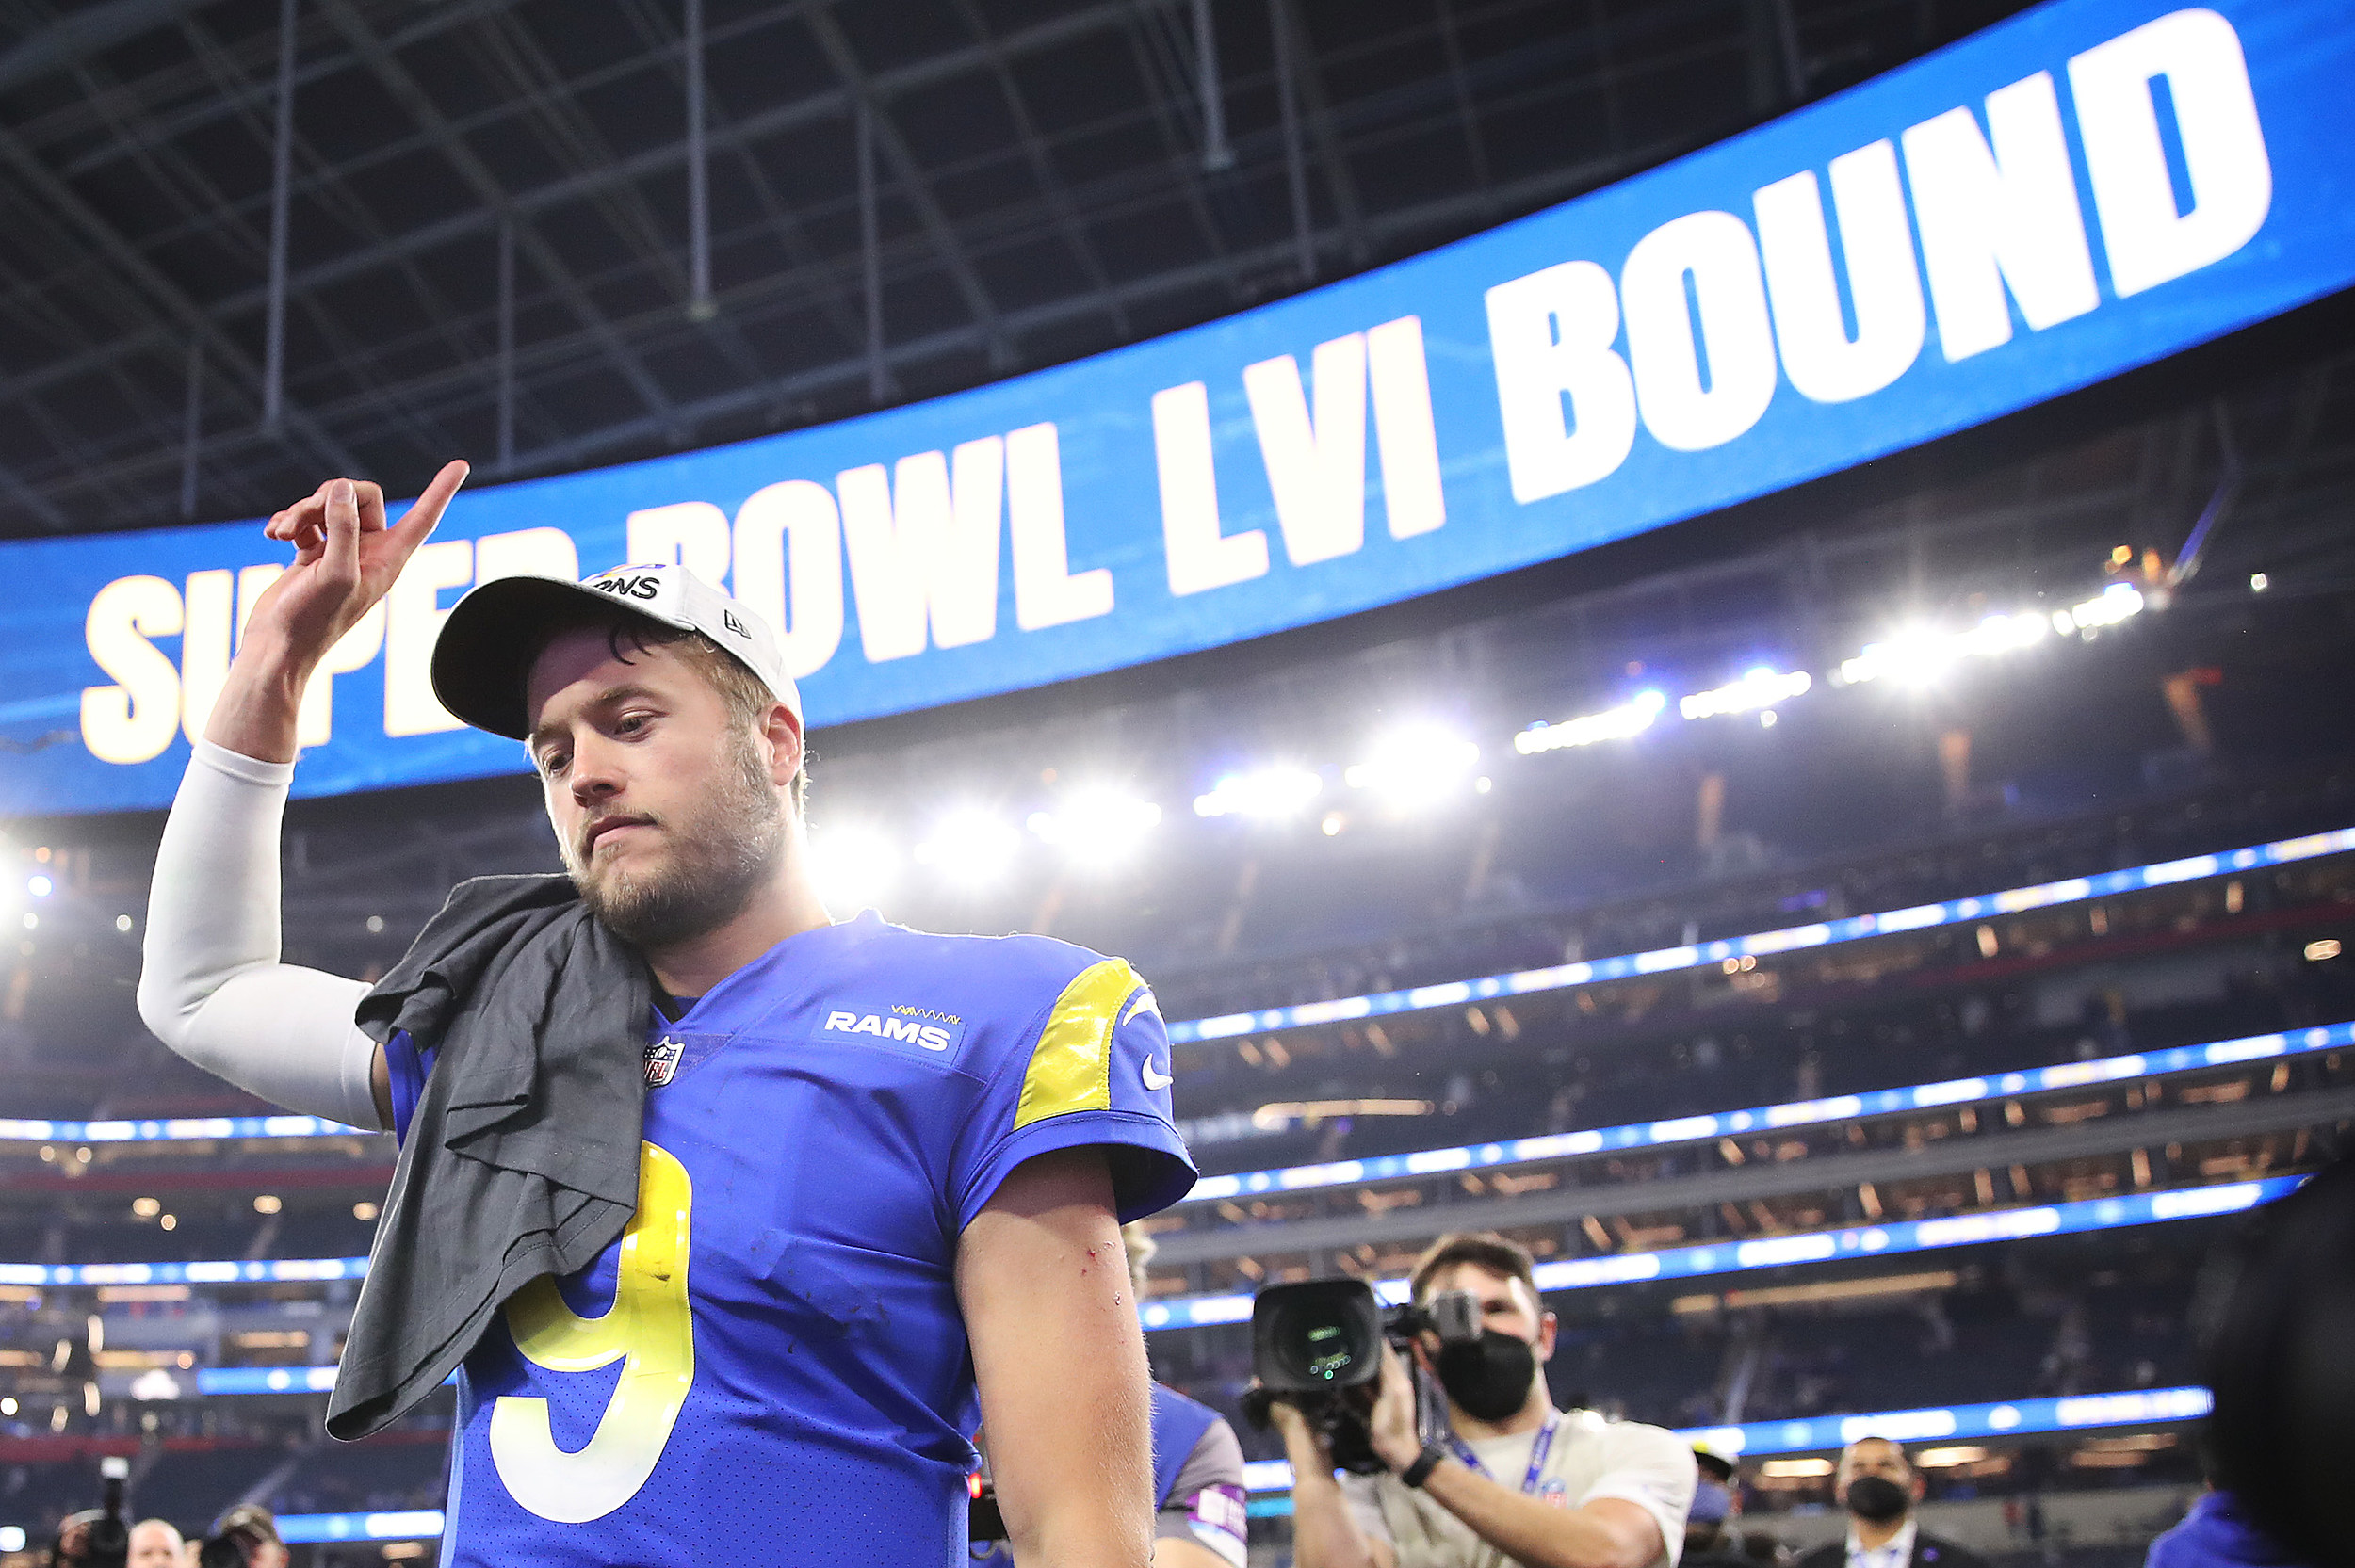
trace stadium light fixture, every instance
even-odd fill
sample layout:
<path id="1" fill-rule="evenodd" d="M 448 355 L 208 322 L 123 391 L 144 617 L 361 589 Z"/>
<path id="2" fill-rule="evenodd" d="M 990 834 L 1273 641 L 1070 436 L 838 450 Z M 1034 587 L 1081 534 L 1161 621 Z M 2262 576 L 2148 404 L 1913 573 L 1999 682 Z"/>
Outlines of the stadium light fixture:
<path id="1" fill-rule="evenodd" d="M 846 909 L 873 907 L 888 895 L 895 884 L 901 865 L 901 852 L 886 835 L 875 828 L 858 824 L 832 826 L 811 836 L 810 847 L 813 874 L 821 899 L 828 905 Z"/>
<path id="2" fill-rule="evenodd" d="M 2269 587 L 2269 577 L 2267 574 L 2261 572 L 2250 574 L 2249 581 L 2249 589 L 2254 592 L 2265 592 Z"/>
<path id="3" fill-rule="evenodd" d="M 1686 719 L 1770 709 L 1786 701 L 1805 694 L 1812 687 L 1812 677 L 1804 671 L 1783 673 L 1764 665 L 1747 671 L 1740 679 L 1724 687 L 1680 698 L 1679 712 Z"/>
<path id="4" fill-rule="evenodd" d="M 44 898 L 49 897 L 55 892 L 55 884 L 52 879 L 45 874 L 37 873 L 27 879 L 26 891 L 31 897 L 37 898 Z"/>
<path id="5" fill-rule="evenodd" d="M 2063 611 L 2055 612 L 2052 621 L 2055 630 L 2065 635 L 2071 632 L 2087 633 L 2119 623 L 2142 611 L 2147 604 L 2143 594 L 2127 583 L 2116 582 L 2109 585 L 2100 595 Z"/>
<path id="6" fill-rule="evenodd" d="M 1919 1468 L 1948 1468 L 1976 1463 L 1988 1459 L 1989 1450 L 1980 1445 L 1959 1445 L 1924 1449 L 1914 1454 L 1913 1463 Z"/>
<path id="7" fill-rule="evenodd" d="M 1632 737 L 1648 729 L 1667 706 L 1667 698 L 1659 690 L 1646 690 L 1617 706 L 1554 724 L 1539 721 L 1514 736 L 1514 751 L 1522 755 L 1535 755 L 1564 749 L 1587 746 L 1603 740 Z"/>
<path id="8" fill-rule="evenodd" d="M 1437 1108 L 1433 1101 L 1373 1098 L 1270 1103 L 1252 1112 L 1252 1125 L 1265 1132 L 1280 1131 L 1297 1123 L 1314 1123 L 1341 1118 L 1374 1117 L 1412 1117 L 1432 1115 Z"/>
<path id="9" fill-rule="evenodd" d="M 978 807 L 960 807 L 941 817 L 930 835 L 915 847 L 914 858 L 918 864 L 937 871 L 950 883 L 966 892 L 980 892 L 999 881 L 1010 870 L 1020 847 L 1020 831 Z"/>
<path id="10" fill-rule="evenodd" d="M 1350 787 L 1378 794 L 1400 810 L 1429 807 L 1468 787 L 1480 752 L 1476 743 L 1437 725 L 1416 724 L 1399 727 L 1378 738 L 1364 760 L 1344 769 L 1344 783 Z"/>
<path id="11" fill-rule="evenodd" d="M 1909 626 L 1885 641 L 1867 645 L 1858 656 L 1843 661 L 1837 676 L 1842 684 L 1860 684 L 1886 677 L 1926 685 L 1961 658 L 1998 655 L 2035 646 L 2058 626 L 2068 612 L 2057 612 L 2050 622 L 2039 612 L 2024 612 L 2011 615 L 1995 614 L 1985 617 L 1974 627 L 1949 634 L 1925 625 Z"/>
<path id="12" fill-rule="evenodd" d="M 1221 777 L 1210 791 L 1194 799 L 1194 812 L 1200 817 L 1242 816 L 1262 820 L 1278 820 L 1299 815 L 1323 792 L 1323 779 L 1318 773 L 1305 768 L 1279 765 Z"/>
<path id="13" fill-rule="evenodd" d="M 1163 816 L 1160 805 L 1109 787 L 1078 789 L 1065 797 L 1054 810 L 1031 813 L 1026 823 L 1032 834 L 1063 850 L 1080 869 L 1105 870 L 1132 859 Z"/>

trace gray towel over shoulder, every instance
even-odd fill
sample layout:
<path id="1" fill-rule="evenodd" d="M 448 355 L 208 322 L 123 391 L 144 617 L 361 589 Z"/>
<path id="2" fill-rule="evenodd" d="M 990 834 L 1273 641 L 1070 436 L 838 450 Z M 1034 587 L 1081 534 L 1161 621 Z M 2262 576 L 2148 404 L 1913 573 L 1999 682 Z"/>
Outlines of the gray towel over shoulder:
<path id="1" fill-rule="evenodd" d="M 470 1351 L 502 1302 L 535 1277 L 578 1271 L 622 1234 L 636 1207 L 644 1091 L 642 1052 L 653 985 L 642 959 L 591 915 L 564 876 L 496 876 L 461 882 L 398 966 L 357 1007 L 358 1026 L 382 1044 L 399 1031 L 437 1056 L 404 1139 L 329 1407 L 326 1430 L 337 1439 L 362 1438 L 387 1426 L 444 1382 Z"/>

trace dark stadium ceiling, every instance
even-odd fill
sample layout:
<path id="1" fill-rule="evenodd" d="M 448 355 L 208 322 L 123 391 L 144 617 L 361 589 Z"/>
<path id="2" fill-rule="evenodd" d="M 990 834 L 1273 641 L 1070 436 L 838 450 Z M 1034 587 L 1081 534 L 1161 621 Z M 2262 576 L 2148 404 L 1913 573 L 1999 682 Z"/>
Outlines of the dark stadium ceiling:
<path id="1" fill-rule="evenodd" d="M 25 536 L 256 514 L 341 471 L 411 489 L 455 452 L 490 478 L 597 464 L 829 420 L 1113 348 L 1406 255 L 1628 174 L 1896 64 L 2019 8 L 2011 0 L 283 0 L 295 18 L 282 417 L 263 418 L 282 0 L 0 0 L 0 532 Z M 709 296 L 696 288 L 686 33 L 701 8 Z M 504 360 L 500 283 L 511 265 L 514 311 Z M 512 455 L 501 461 L 501 385 L 512 384 Z M 183 490 L 190 409 L 199 428 L 192 485 Z"/>

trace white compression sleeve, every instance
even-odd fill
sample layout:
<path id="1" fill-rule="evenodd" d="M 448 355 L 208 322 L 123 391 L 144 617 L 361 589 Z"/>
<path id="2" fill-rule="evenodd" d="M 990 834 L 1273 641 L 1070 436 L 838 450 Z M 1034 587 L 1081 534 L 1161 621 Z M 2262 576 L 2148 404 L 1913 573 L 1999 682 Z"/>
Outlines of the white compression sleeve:
<path id="1" fill-rule="evenodd" d="M 354 1024 L 354 1008 L 369 988 L 365 983 L 281 962 L 280 828 L 294 766 L 258 761 L 199 740 L 168 819 L 154 869 L 138 1002 L 142 1020 L 164 1043 L 194 1064 L 278 1106 L 373 1130 L 381 1124 L 370 1086 L 377 1044 Z"/>

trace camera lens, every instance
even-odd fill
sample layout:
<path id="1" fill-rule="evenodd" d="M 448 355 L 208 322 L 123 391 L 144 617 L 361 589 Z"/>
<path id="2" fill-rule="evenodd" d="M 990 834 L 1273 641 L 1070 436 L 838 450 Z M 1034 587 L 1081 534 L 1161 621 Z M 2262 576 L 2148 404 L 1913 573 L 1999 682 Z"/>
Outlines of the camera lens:
<path id="1" fill-rule="evenodd" d="M 1271 1342 L 1287 1363 L 1286 1370 L 1307 1385 L 1349 1382 L 1348 1373 L 1357 1366 L 1365 1348 L 1356 1343 L 1354 1325 L 1347 1317 L 1331 1312 L 1326 1302 L 1306 1302 L 1279 1314 Z"/>
<path id="2" fill-rule="evenodd" d="M 1359 1280 L 1296 1282 L 1267 1287 L 1255 1298 L 1253 1316 L 1254 1370 L 1263 1386 L 1281 1394 L 1332 1393 L 1369 1382 L 1378 1374 L 1382 1341 L 1381 1309 L 1371 1288 Z"/>

